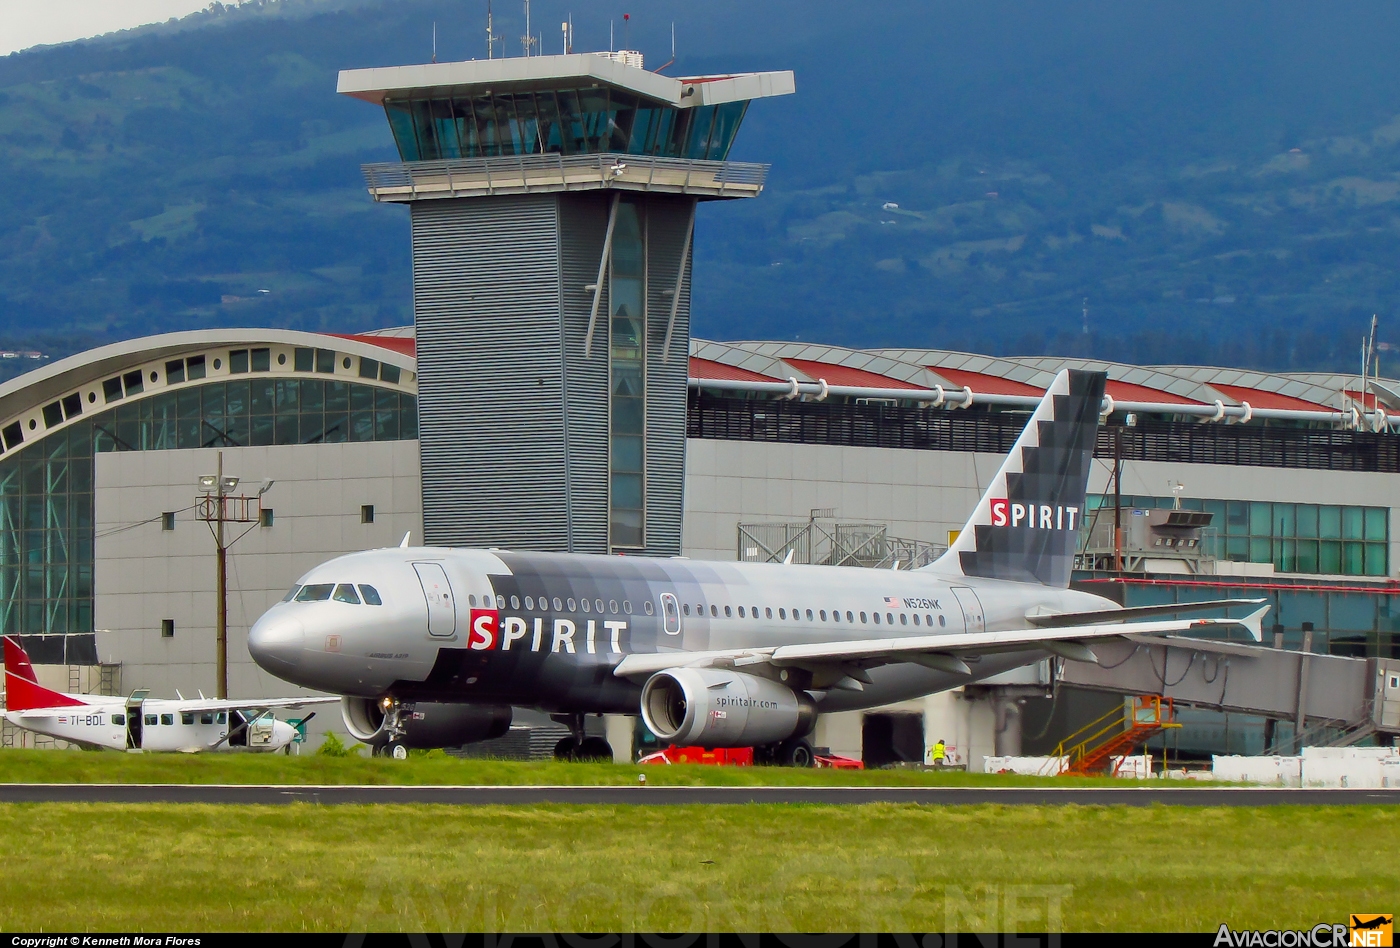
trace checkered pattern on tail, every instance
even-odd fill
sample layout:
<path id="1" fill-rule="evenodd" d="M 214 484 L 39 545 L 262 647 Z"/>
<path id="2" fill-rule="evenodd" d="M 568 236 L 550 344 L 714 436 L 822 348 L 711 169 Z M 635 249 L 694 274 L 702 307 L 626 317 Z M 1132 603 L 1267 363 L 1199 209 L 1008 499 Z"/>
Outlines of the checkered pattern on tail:
<path id="1" fill-rule="evenodd" d="M 951 549 L 929 569 L 971 576 L 1037 583 L 1059 587 L 1068 586 L 1084 512 L 1088 480 L 1106 380 L 1105 372 L 1064 370 L 1056 377 Z"/>

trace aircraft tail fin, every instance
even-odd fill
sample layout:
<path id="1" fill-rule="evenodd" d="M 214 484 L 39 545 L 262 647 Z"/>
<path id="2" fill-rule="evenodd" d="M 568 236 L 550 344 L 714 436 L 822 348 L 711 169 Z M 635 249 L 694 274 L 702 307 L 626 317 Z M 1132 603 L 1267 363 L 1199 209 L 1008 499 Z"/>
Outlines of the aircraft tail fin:
<path id="1" fill-rule="evenodd" d="M 1088 482 L 1107 373 L 1065 369 L 1057 375 L 951 548 L 927 569 L 949 574 L 1037 583 L 1062 588 L 1068 586 L 1084 514 Z"/>
<path id="2" fill-rule="evenodd" d="M 39 684 L 28 655 L 16 637 L 4 636 L 3 641 L 5 680 L 5 709 L 11 711 L 21 711 L 39 708 L 83 706 L 84 702 L 66 694 L 48 689 Z"/>

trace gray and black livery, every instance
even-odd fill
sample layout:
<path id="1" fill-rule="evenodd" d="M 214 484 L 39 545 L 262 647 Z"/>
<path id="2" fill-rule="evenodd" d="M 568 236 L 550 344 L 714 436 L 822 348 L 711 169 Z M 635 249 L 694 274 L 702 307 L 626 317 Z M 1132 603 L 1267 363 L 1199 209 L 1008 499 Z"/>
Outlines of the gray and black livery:
<path id="1" fill-rule="evenodd" d="M 306 687 L 342 694 L 345 721 L 357 738 L 380 746 L 460 744 L 502 731 L 514 706 L 536 707 L 566 717 L 581 742 L 583 714 L 639 714 L 661 740 L 715 746 L 758 746 L 775 759 L 798 763 L 811 756 L 805 738 L 819 713 L 872 707 L 966 684 L 1054 654 L 1093 661 L 1087 640 L 1108 634 L 1185 630 L 1186 621 L 1122 623 L 1160 610 L 1126 612 L 1107 599 L 1067 589 L 1104 388 L 1103 373 L 1065 371 L 1057 377 L 951 550 L 928 568 L 910 571 L 535 552 L 429 548 L 388 548 L 343 556 L 315 568 L 253 627 L 248 643 L 254 659 L 269 672 Z M 381 602 L 372 605 L 353 590 L 372 582 Z"/>

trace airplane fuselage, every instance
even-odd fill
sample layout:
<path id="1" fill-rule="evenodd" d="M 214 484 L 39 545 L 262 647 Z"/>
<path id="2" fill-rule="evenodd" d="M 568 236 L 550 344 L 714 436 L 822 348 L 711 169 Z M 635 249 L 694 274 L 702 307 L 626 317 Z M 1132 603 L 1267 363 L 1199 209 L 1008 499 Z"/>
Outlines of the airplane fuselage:
<path id="1" fill-rule="evenodd" d="M 237 731 L 233 745 L 224 739 L 230 734 L 230 713 L 226 711 L 189 713 L 179 710 L 187 701 L 148 698 L 136 704 L 120 697 L 107 698 L 82 695 L 83 704 L 66 707 L 5 711 L 4 717 L 15 726 L 62 740 L 98 748 L 163 752 L 199 752 L 211 749 L 269 751 L 281 749 L 296 739 L 296 729 L 286 722 L 263 718 Z M 242 720 L 236 718 L 235 729 Z"/>
<path id="2" fill-rule="evenodd" d="M 303 577 L 287 598 L 264 614 L 250 634 L 249 647 L 258 663 L 281 678 L 309 688 L 368 698 L 391 695 L 398 699 L 531 706 L 553 711 L 636 713 L 641 685 L 612 673 L 625 655 L 674 652 L 680 666 L 692 652 L 1023 628 L 1031 611 L 1066 612 L 1114 608 L 1110 601 L 1086 593 L 1041 585 L 915 571 L 438 548 L 395 548 L 352 554 L 321 564 Z M 822 712 L 871 707 L 960 685 L 1041 659 L 1046 653 L 1023 649 L 971 657 L 969 677 L 905 662 L 870 669 L 871 682 L 858 689 L 808 681 Z"/>

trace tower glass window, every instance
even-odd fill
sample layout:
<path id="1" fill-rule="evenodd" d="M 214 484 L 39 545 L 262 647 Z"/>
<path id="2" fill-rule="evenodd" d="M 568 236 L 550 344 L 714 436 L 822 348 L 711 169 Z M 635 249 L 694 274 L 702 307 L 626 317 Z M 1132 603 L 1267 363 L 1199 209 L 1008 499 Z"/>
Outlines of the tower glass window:
<path id="1" fill-rule="evenodd" d="M 450 96 L 437 94 L 385 99 L 384 107 L 403 162 L 541 154 L 581 155 L 613 152 L 644 156 L 725 161 L 749 103 L 742 101 L 680 109 L 619 89 L 592 87 Z"/>
<path id="2" fill-rule="evenodd" d="M 645 376 L 645 249 L 642 220 L 637 204 L 628 200 L 618 201 L 611 254 L 611 271 L 609 284 L 611 405 L 610 418 L 610 545 L 614 548 L 640 548 L 644 546 Z"/>

